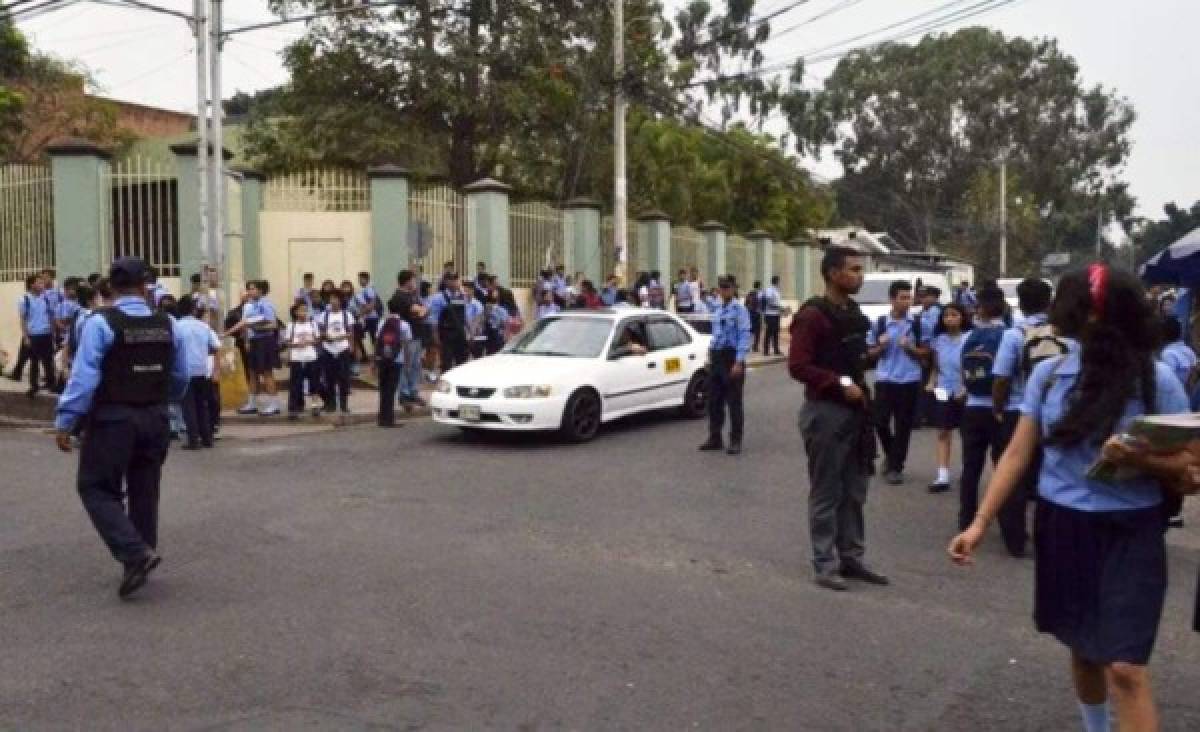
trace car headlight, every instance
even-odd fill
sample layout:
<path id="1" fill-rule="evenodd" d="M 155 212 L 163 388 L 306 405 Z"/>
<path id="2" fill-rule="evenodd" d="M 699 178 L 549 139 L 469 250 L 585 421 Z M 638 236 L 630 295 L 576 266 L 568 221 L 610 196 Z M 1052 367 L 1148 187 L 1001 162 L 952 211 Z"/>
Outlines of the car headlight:
<path id="1" fill-rule="evenodd" d="M 552 393 L 552 387 L 549 385 L 518 385 L 504 388 L 503 393 L 504 398 L 519 399 L 544 398 L 549 397 Z"/>
<path id="2" fill-rule="evenodd" d="M 435 387 L 436 391 L 439 393 L 452 393 L 453 388 L 450 382 L 444 379 L 439 379 Z"/>

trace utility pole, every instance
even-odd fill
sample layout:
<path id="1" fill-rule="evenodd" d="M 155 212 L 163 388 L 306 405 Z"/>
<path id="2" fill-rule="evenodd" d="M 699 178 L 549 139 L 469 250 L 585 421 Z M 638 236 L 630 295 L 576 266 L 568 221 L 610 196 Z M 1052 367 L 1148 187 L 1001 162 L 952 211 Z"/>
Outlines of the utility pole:
<path id="1" fill-rule="evenodd" d="M 214 253 L 213 266 L 217 268 L 219 287 L 224 302 L 228 302 L 229 291 L 225 261 L 225 243 L 226 229 L 224 215 L 226 189 L 224 175 L 224 156 L 222 86 L 223 16 L 223 0 L 212 0 L 210 21 L 211 37 L 211 105 L 213 142 L 212 147 L 212 165 L 214 184 L 212 199 L 210 228 L 214 242 Z"/>
<path id="2" fill-rule="evenodd" d="M 215 266 L 216 253 L 208 233 L 208 187 L 209 183 L 208 162 L 208 64 L 207 60 L 208 36 L 206 0 L 193 0 L 193 17 L 190 22 L 196 42 L 197 90 L 197 128 L 199 136 L 197 154 L 197 173 L 199 180 L 199 215 L 200 237 L 204 266 Z M 189 273 L 180 273 L 186 277 Z"/>
<path id="3" fill-rule="evenodd" d="M 1097 260 L 1103 260 L 1103 210 L 1099 208 L 1097 212 L 1096 231 L 1095 252 Z"/>
<path id="4" fill-rule="evenodd" d="M 1000 162 L 1000 259 L 999 268 L 1001 277 L 1007 276 L 1007 251 L 1008 247 L 1007 230 L 1007 158 L 1002 158 Z"/>
<path id="5" fill-rule="evenodd" d="M 613 0 L 614 36 L 614 150 L 615 154 L 614 167 L 614 246 L 617 253 L 616 274 L 620 282 L 625 282 L 628 258 L 627 225 L 626 133 L 626 103 L 624 85 L 624 0 Z"/>

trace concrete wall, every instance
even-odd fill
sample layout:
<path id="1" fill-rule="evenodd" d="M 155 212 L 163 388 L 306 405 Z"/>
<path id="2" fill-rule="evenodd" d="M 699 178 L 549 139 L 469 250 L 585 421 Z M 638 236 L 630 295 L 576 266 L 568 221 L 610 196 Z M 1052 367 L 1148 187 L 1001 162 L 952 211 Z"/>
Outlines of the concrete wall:
<path id="1" fill-rule="evenodd" d="M 357 288 L 357 272 L 372 270 L 371 229 L 371 216 L 369 212 L 318 212 L 262 211 L 260 221 L 260 253 L 262 278 L 271 283 L 270 299 L 284 320 L 294 292 L 300 285 L 300 276 L 305 272 L 313 272 L 318 287 L 325 278 L 339 283 L 344 279 L 352 280 Z M 394 281 L 374 281 L 385 299 L 394 288 Z"/>
<path id="2" fill-rule="evenodd" d="M 6 375 L 16 359 L 21 341 L 18 313 L 18 303 L 25 291 L 23 280 L 18 282 L 0 282 L 0 350 L 6 351 L 8 356 L 8 365 L 5 370 Z"/>

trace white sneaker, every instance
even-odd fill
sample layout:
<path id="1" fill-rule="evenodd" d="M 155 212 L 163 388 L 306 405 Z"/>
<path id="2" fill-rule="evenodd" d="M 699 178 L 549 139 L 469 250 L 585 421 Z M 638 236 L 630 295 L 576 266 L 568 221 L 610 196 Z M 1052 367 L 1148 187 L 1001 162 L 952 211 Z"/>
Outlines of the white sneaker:
<path id="1" fill-rule="evenodd" d="M 273 403 L 268 405 L 265 409 L 262 409 L 258 412 L 260 416 L 275 416 L 280 414 L 281 410 L 278 404 Z"/>
<path id="2" fill-rule="evenodd" d="M 250 415 L 258 413 L 258 409 L 252 398 L 251 400 L 237 409 L 237 413 L 243 415 Z"/>

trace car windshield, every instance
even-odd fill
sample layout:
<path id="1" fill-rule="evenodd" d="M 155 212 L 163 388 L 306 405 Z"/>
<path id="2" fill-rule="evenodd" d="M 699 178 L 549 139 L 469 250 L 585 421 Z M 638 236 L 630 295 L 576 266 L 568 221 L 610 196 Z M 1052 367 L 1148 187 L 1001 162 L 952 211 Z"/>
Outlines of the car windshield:
<path id="1" fill-rule="evenodd" d="M 859 292 L 854 298 L 859 304 L 886 304 L 890 302 L 888 294 L 888 289 L 894 280 L 865 280 Z"/>
<path id="2" fill-rule="evenodd" d="M 604 318 L 550 317 L 539 321 L 529 330 L 505 348 L 505 352 L 514 354 L 586 358 L 596 358 L 602 353 L 612 328 L 612 321 Z"/>

